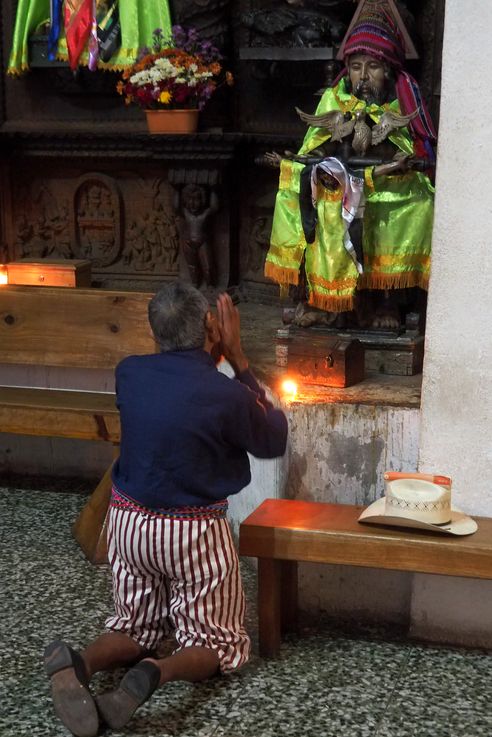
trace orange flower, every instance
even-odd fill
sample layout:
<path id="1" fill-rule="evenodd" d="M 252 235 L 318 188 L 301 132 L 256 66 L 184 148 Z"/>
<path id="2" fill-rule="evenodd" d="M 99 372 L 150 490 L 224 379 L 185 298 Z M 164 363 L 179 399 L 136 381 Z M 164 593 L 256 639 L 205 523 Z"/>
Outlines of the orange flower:
<path id="1" fill-rule="evenodd" d="M 191 53 L 172 46 L 168 46 L 148 53 L 128 68 L 124 69 L 116 88 L 118 93 L 122 95 L 126 104 L 135 103 L 139 105 L 147 104 L 149 99 L 166 106 L 172 104 L 179 89 L 179 96 L 191 99 L 195 98 L 203 103 L 210 95 L 217 86 L 218 78 L 223 74 L 225 84 L 233 85 L 233 74 L 222 69 L 219 52 L 215 51 L 217 55 L 210 54 L 209 59 L 214 57 L 215 61 L 205 62 L 200 53 Z M 145 75 L 133 82 L 129 80 L 136 74 L 153 69 L 158 59 L 165 59 L 180 71 L 173 74 L 181 81 L 177 82 L 162 70 L 163 74 Z M 152 81 L 154 77 L 167 79 L 166 84 L 156 86 Z M 159 44 L 163 38 L 158 38 Z"/>

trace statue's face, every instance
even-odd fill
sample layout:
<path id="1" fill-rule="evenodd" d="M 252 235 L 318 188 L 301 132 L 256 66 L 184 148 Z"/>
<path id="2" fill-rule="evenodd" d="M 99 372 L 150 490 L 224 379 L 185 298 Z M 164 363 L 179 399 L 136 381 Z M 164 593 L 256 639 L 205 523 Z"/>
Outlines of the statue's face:
<path id="1" fill-rule="evenodd" d="M 347 66 L 353 94 L 358 98 L 364 100 L 369 103 L 380 103 L 384 100 L 387 71 L 386 65 L 381 61 L 367 54 L 355 54 L 349 57 Z"/>
<path id="2" fill-rule="evenodd" d="M 201 213 L 205 206 L 205 194 L 201 187 L 194 187 L 187 190 L 184 194 L 184 203 L 187 209 L 191 214 L 196 215 Z"/>

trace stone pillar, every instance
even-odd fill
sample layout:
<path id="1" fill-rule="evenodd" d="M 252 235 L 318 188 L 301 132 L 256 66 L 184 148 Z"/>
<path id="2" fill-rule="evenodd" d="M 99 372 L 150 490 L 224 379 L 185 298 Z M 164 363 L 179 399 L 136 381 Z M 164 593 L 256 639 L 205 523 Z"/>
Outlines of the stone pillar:
<path id="1" fill-rule="evenodd" d="M 492 108 L 492 89 L 483 75 L 484 50 L 489 48 L 492 25 L 492 5 L 481 0 L 446 0 L 442 74 L 442 86 L 432 266 L 428 307 L 422 402 L 419 470 L 447 474 L 453 478 L 453 503 L 465 511 L 477 515 L 492 516 L 492 201 L 492 146 L 488 110 Z M 492 582 L 418 575 L 414 577 L 412 604 L 412 631 L 418 636 L 484 646 L 492 646 L 492 633 L 489 626 L 492 603 Z"/>

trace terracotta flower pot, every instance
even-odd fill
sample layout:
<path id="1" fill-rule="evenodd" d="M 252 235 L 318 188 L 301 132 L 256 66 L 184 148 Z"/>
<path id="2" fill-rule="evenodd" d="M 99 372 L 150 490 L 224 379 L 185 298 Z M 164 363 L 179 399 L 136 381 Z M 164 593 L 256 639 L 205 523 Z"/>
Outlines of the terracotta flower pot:
<path id="1" fill-rule="evenodd" d="M 190 134 L 196 132 L 198 124 L 198 117 L 199 111 L 196 109 L 174 109 L 170 110 L 145 110 L 149 133 L 154 134 Z"/>

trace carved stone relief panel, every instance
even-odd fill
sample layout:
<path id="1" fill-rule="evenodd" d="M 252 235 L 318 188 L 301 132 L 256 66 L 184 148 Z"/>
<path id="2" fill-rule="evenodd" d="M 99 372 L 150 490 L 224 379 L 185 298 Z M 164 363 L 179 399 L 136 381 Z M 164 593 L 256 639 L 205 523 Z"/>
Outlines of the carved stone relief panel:
<path id="1" fill-rule="evenodd" d="M 74 193 L 72 226 L 73 230 L 72 241 L 78 258 L 91 259 L 94 269 L 108 267 L 119 260 L 122 247 L 122 207 L 121 194 L 114 180 L 107 176 L 97 173 L 88 173 L 79 180 Z"/>
<path id="2" fill-rule="evenodd" d="M 18 187 L 13 199 L 14 207 L 14 257 L 19 258 L 29 257 L 34 258 L 75 258 L 75 252 L 72 247 L 70 228 L 70 206 L 69 199 L 62 194 L 59 198 L 47 183 L 41 182 L 32 182 L 28 184 L 22 184 Z M 20 180 L 29 182 L 29 177 Z"/>
<path id="3" fill-rule="evenodd" d="M 148 177 L 134 171 L 80 173 L 72 170 L 50 172 L 49 179 L 38 171 L 17 169 L 14 174 L 14 194 L 10 216 L 13 239 L 11 258 L 83 258 L 92 261 L 92 273 L 96 281 L 107 285 L 119 283 L 125 278 L 137 275 L 147 281 L 176 276 L 179 271 L 179 238 L 176 213 L 173 208 L 173 193 L 165 172 L 158 175 L 157 167 Z"/>
<path id="4" fill-rule="evenodd" d="M 152 182 L 140 182 L 140 187 L 145 193 L 150 206 L 144 210 L 139 212 L 133 210 L 132 217 L 128 219 L 123 257 L 124 266 L 129 266 L 133 271 L 174 275 L 178 273 L 179 238 L 176 220 L 172 205 L 172 191 L 167 182 L 162 179 L 156 179 Z"/>
<path id="5" fill-rule="evenodd" d="M 245 227 L 241 227 L 241 254 L 240 271 L 243 279 L 259 282 L 268 282 L 263 273 L 266 254 L 269 248 L 277 183 L 276 177 L 266 176 L 262 173 L 257 179 L 255 190 L 256 194 L 254 198 L 250 198 L 247 209 L 243 212 L 242 216 L 245 220 Z"/>

